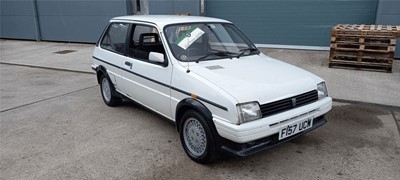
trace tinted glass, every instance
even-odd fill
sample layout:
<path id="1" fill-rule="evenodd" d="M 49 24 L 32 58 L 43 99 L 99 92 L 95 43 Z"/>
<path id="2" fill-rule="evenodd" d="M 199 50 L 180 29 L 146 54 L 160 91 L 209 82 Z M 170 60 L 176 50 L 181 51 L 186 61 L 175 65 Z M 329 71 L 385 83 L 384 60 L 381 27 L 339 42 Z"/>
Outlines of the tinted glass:
<path id="1" fill-rule="evenodd" d="M 218 59 L 245 56 L 256 54 L 259 54 L 259 50 L 233 25 L 224 23 L 221 24 L 217 23 L 200 23 L 196 24 L 192 23 L 190 24 L 186 24 L 170 25 L 164 29 L 168 43 L 175 58 L 181 61 L 197 61 Z"/>
<path id="2" fill-rule="evenodd" d="M 150 26 L 138 25 L 133 25 L 133 29 L 132 27 L 133 32 L 131 42 L 130 40 L 129 56 L 134 58 L 137 59 L 144 60 L 148 60 L 149 54 L 151 52 L 156 52 L 160 53 L 165 54 L 165 51 L 163 46 L 160 40 L 159 34 L 156 28 Z"/>
<path id="3" fill-rule="evenodd" d="M 126 38 L 129 27 L 129 24 L 123 23 L 114 23 L 110 25 L 108 30 L 101 42 L 101 47 L 108 50 L 122 54 L 126 53 L 125 52 L 126 42 Z"/>

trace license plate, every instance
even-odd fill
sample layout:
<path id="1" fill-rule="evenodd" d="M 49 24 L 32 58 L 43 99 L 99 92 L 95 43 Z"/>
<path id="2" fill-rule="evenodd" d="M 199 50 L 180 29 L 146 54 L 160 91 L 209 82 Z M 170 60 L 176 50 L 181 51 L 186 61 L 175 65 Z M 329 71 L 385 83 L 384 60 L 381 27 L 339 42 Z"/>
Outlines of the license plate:
<path id="1" fill-rule="evenodd" d="M 308 118 L 299 122 L 293 123 L 280 128 L 279 133 L 279 140 L 286 138 L 301 132 L 306 130 L 312 127 L 313 122 L 313 118 L 311 117 L 309 118 Z"/>

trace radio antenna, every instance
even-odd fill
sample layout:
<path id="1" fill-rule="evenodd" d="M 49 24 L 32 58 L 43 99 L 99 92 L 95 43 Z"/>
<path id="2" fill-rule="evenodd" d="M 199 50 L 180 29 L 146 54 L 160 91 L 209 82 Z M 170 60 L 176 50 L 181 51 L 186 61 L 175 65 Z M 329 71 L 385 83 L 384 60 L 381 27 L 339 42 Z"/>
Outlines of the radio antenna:
<path id="1" fill-rule="evenodd" d="M 187 38 L 187 71 L 185 72 L 189 73 L 190 71 L 190 66 L 189 68 L 190 63 L 189 62 L 190 54 L 189 43 L 190 45 L 189 41 L 189 37 L 192 35 L 190 33 L 186 33 L 186 38 L 187 36 L 186 40 Z"/>

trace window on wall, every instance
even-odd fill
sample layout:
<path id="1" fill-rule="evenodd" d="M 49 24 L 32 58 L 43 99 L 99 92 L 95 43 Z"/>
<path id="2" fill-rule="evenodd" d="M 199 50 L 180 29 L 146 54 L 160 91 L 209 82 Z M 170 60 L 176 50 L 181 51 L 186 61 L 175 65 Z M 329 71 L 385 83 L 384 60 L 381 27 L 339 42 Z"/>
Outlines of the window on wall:
<path id="1" fill-rule="evenodd" d="M 109 27 L 101 42 L 101 47 L 108 50 L 121 54 L 125 54 L 126 42 L 126 38 L 129 27 L 129 24 L 123 23 L 114 23 L 109 26 Z"/>
<path id="2" fill-rule="evenodd" d="M 150 26 L 140 25 L 134 25 L 132 29 L 133 30 L 132 34 L 132 38 L 130 43 L 129 56 L 134 58 L 137 59 L 144 60 L 148 60 L 149 54 L 151 52 L 156 52 L 160 53 L 165 54 L 165 51 L 160 39 L 159 34 L 156 28 Z"/>

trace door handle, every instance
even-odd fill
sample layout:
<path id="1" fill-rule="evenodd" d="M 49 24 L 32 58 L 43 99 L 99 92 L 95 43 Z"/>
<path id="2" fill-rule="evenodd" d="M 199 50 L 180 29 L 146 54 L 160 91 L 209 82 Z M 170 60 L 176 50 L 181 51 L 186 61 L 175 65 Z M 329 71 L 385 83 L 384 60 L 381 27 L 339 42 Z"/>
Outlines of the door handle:
<path id="1" fill-rule="evenodd" d="M 128 61 L 125 61 L 125 65 L 130 67 L 131 70 L 132 68 L 132 63 Z"/>

